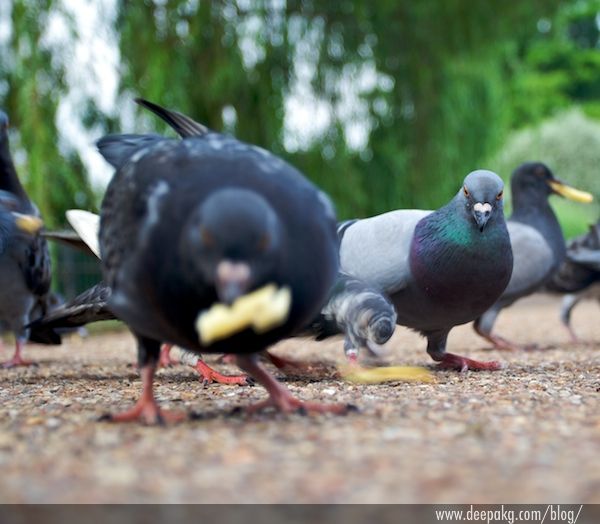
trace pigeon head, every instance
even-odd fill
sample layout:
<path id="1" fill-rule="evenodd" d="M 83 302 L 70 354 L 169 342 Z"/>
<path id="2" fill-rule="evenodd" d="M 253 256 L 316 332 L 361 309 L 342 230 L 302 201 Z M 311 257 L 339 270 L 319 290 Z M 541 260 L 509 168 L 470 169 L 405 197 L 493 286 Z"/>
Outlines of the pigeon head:
<path id="1" fill-rule="evenodd" d="M 381 297 L 372 296 L 360 305 L 356 304 L 350 313 L 354 317 L 347 327 L 346 331 L 346 335 L 349 342 L 348 347 L 356 348 L 365 347 L 374 355 L 379 355 L 382 350 L 381 346 L 387 342 L 394 333 L 397 316 L 393 305 Z"/>
<path id="2" fill-rule="evenodd" d="M 593 198 L 590 194 L 576 189 L 568 185 L 555 177 L 552 172 L 545 164 L 538 162 L 528 162 L 517 167 L 513 173 L 511 180 L 511 187 L 513 200 L 524 205 L 536 205 L 536 203 L 547 199 L 551 194 L 556 194 L 566 198 L 580 202 L 587 203 L 591 202 Z"/>
<path id="3" fill-rule="evenodd" d="M 498 214 L 503 215 L 503 194 L 504 184 L 501 178 L 496 174 L 490 171 L 484 170 L 477 170 L 469 174 L 465 179 L 462 187 L 457 196 L 458 201 L 462 206 L 466 215 L 473 220 L 478 229 L 483 232 L 488 222 Z"/>
<path id="4" fill-rule="evenodd" d="M 199 271 L 203 280 L 213 285 L 221 302 L 230 304 L 237 298 L 263 282 L 272 269 L 280 247 L 280 227 L 278 219 L 273 209 L 264 198 L 249 190 L 236 188 L 227 188 L 215 192 L 202 202 L 189 221 L 184 234 L 184 248 L 195 267 L 195 272 Z"/>
<path id="5" fill-rule="evenodd" d="M 395 328 L 395 314 L 393 319 L 388 316 L 382 316 L 374 318 L 370 323 L 368 329 L 369 335 L 368 339 L 379 345 L 386 343 L 390 339 L 394 332 Z"/>

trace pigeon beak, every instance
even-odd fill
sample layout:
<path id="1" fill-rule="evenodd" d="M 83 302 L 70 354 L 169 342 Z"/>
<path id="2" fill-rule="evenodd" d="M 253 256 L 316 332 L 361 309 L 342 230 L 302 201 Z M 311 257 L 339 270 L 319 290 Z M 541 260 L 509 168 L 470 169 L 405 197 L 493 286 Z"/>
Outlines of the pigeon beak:
<path id="1" fill-rule="evenodd" d="M 230 305 L 239 297 L 249 290 L 251 272 L 250 268 L 246 263 L 240 262 L 235 262 L 228 260 L 223 260 L 218 265 L 216 271 L 216 289 L 219 300 L 223 303 Z"/>
<path id="2" fill-rule="evenodd" d="M 563 197 L 577 202 L 584 203 L 590 203 L 593 201 L 593 197 L 590 193 L 576 189 L 560 181 L 555 179 L 548 182 L 553 192 Z"/>
<path id="3" fill-rule="evenodd" d="M 42 220 L 38 217 L 32 215 L 28 215 L 16 212 L 13 212 L 13 216 L 15 217 L 15 223 L 18 228 L 22 231 L 29 234 L 35 234 L 42 228 L 44 224 Z"/>
<path id="4" fill-rule="evenodd" d="M 473 207 L 473 216 L 478 227 L 482 233 L 491 215 L 492 211 L 492 207 L 490 203 L 485 203 L 477 202 Z"/>

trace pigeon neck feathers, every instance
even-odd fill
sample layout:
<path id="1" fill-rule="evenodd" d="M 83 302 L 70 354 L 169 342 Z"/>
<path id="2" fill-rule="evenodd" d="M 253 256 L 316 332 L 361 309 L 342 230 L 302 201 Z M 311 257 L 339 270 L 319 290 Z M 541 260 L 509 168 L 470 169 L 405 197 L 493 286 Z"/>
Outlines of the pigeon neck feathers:
<path id="1" fill-rule="evenodd" d="M 471 173 L 465 180 L 465 185 L 447 205 L 425 217 L 417 224 L 411 244 L 409 259 L 412 274 L 418 286 L 431 296 L 442 301 L 458 300 L 462 305 L 465 289 L 469 289 L 473 300 L 477 303 L 479 294 L 484 301 L 496 298 L 505 288 L 512 270 L 512 253 L 502 205 L 502 182 L 494 173 L 483 171 Z M 483 228 L 479 211 L 483 209 L 487 213 Z M 473 174 L 479 174 L 473 179 Z"/>
<path id="2" fill-rule="evenodd" d="M 438 258 L 445 258 L 454 250 L 459 249 L 463 256 L 481 256 L 485 250 L 493 254 L 497 249 L 497 241 L 508 235 L 504 218 L 501 213 L 497 213 L 488 220 L 484 231 L 480 231 L 473 219 L 466 211 L 459 194 L 450 203 L 425 217 L 417 225 L 411 247 L 411 252 L 416 259 L 421 259 L 429 265 L 435 265 Z"/>

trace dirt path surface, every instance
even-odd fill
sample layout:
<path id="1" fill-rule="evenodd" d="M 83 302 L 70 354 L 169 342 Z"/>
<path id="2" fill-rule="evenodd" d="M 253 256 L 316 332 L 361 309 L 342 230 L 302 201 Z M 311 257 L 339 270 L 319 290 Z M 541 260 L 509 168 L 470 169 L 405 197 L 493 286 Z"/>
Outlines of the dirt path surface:
<path id="1" fill-rule="evenodd" d="M 449 350 L 482 359 L 507 361 L 508 369 L 493 373 L 436 372 L 435 384 L 352 385 L 325 374 L 285 379 L 291 391 L 305 399 L 351 402 L 360 407 L 360 412 L 343 417 L 264 414 L 228 416 L 232 408 L 265 397 L 263 388 L 213 385 L 203 389 L 192 370 L 179 366 L 159 371 L 155 386 L 163 406 L 203 413 L 206 417 L 163 428 L 95 422 L 106 411 L 130 406 L 141 388 L 135 370 L 129 365 L 135 358 L 134 342 L 126 332 L 71 339 L 60 348 L 27 347 L 26 356 L 40 360 L 39 368 L 1 370 L 0 409 L 0 502 L 338 502 L 539 503 L 600 502 L 600 311 L 595 303 L 582 304 L 574 313 L 574 323 L 582 336 L 597 343 L 572 346 L 558 320 L 556 300 L 533 298 L 501 314 L 497 332 L 524 341 L 553 346 L 540 352 L 512 353 L 489 351 L 468 325 L 452 332 Z M 293 358 L 343 362 L 340 338 L 320 343 L 295 340 L 281 343 L 274 352 Z M 390 344 L 390 358 L 396 363 L 430 365 L 423 339 L 399 327 Z M 216 363 L 218 369 L 232 373 L 236 368 Z M 1 354 L 8 356 L 11 347 L 8 343 Z"/>

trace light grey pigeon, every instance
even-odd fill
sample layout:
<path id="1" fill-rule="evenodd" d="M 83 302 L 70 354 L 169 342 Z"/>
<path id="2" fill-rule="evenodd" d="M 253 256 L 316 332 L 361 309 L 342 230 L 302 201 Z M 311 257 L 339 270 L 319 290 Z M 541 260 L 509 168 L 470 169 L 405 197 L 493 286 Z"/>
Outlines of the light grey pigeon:
<path id="1" fill-rule="evenodd" d="M 341 241 L 340 255 L 342 271 L 376 285 L 391 299 L 397 314 L 397 323 L 414 329 L 428 339 L 427 351 L 442 367 L 461 370 L 476 369 L 498 370 L 503 366 L 497 362 L 480 362 L 446 352 L 447 335 L 454 326 L 472 321 L 494 304 L 508 283 L 512 269 L 512 255 L 503 210 L 503 182 L 494 172 L 479 170 L 469 174 L 455 197 L 445 206 L 434 212 L 418 210 L 400 210 L 353 222 L 346 226 Z"/>

